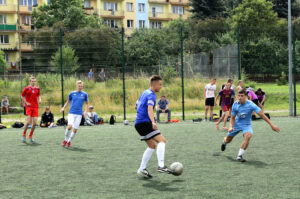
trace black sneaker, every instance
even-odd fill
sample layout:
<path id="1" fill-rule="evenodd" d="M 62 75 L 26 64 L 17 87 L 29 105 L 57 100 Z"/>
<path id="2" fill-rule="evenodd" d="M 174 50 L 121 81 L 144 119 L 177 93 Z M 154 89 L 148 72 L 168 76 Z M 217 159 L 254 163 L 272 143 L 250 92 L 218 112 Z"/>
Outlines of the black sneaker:
<path id="1" fill-rule="evenodd" d="M 138 169 L 137 173 L 139 176 L 149 179 L 147 178 L 152 178 L 153 177 L 146 169 L 142 170 Z"/>
<path id="2" fill-rule="evenodd" d="M 221 146 L 221 151 L 225 151 L 226 147 L 226 144 L 223 142 Z"/>
<path id="3" fill-rule="evenodd" d="M 246 161 L 242 156 L 238 156 L 236 160 L 240 162 L 246 162 Z"/>
<path id="4" fill-rule="evenodd" d="M 165 166 L 163 167 L 158 167 L 157 171 L 160 172 L 170 174 L 174 173 L 173 172 Z"/>

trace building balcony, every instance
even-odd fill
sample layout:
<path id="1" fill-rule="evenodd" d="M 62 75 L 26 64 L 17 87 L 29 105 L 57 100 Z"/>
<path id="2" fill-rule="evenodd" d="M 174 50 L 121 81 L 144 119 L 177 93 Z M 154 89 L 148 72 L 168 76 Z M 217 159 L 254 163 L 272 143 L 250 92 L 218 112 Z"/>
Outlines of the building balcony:
<path id="1" fill-rule="evenodd" d="M 30 14 L 33 10 L 34 8 L 38 6 L 38 5 L 31 6 L 25 5 L 27 6 L 20 5 L 19 8 L 20 13 L 23 14 Z"/>
<path id="2" fill-rule="evenodd" d="M 167 21 L 171 20 L 170 14 L 168 13 L 151 12 L 149 12 L 149 13 L 149 20 L 154 20 Z"/>
<path id="3" fill-rule="evenodd" d="M 8 32 L 12 32 L 17 31 L 17 25 L 11 24 L 0 24 L 0 31 L 3 32 L 3 31 Z"/>
<path id="4" fill-rule="evenodd" d="M 117 19 L 122 19 L 126 16 L 124 16 L 124 11 L 116 11 L 100 10 L 100 17 L 104 18 Z"/>
<path id="5" fill-rule="evenodd" d="M 96 8 L 95 10 L 92 6 L 91 8 L 84 8 L 86 14 L 89 15 L 98 15 L 97 10 L 96 12 Z"/>
<path id="6" fill-rule="evenodd" d="M 189 15 L 186 11 L 184 14 L 180 15 L 181 14 L 176 14 L 172 13 L 171 16 L 172 19 L 180 19 L 181 16 L 182 20 L 187 20 L 189 16 Z"/>
<path id="7" fill-rule="evenodd" d="M 0 50 L 5 51 L 17 51 L 19 49 L 19 45 L 18 47 L 19 43 L 17 42 L 13 43 L 5 44 L 0 44 Z"/>
<path id="8" fill-rule="evenodd" d="M 0 5 L 0 13 L 17 13 L 17 5 L 15 4 L 8 4 L 4 5 Z"/>
<path id="9" fill-rule="evenodd" d="M 31 45 L 27 43 L 22 43 L 21 46 L 21 51 L 24 52 L 33 52 L 33 49 Z"/>
<path id="10" fill-rule="evenodd" d="M 189 6 L 189 0 L 170 0 L 170 4 L 174 5 Z"/>
<path id="11" fill-rule="evenodd" d="M 162 4 L 169 4 L 169 0 L 148 0 L 149 3 Z"/>

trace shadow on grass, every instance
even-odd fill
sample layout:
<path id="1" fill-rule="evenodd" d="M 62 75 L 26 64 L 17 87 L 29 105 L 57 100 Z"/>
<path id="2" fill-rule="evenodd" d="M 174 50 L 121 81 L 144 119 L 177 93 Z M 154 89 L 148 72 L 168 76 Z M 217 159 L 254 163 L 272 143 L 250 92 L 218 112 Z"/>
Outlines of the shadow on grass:
<path id="1" fill-rule="evenodd" d="M 242 164 L 251 166 L 255 166 L 257 168 L 263 168 L 267 166 L 269 164 L 264 163 L 266 162 L 251 160 L 253 161 L 247 161 L 240 164 Z M 233 161 L 238 163 L 236 159 L 230 156 L 225 156 L 228 160 Z"/>
<path id="2" fill-rule="evenodd" d="M 32 147 L 39 146 L 42 145 L 36 142 L 29 142 L 31 143 L 26 142 L 21 144 L 23 144 L 23 146 L 31 146 Z"/>
<path id="3" fill-rule="evenodd" d="M 170 181 L 169 183 L 152 180 L 146 179 L 140 179 L 147 182 L 141 186 L 144 186 L 142 187 L 150 188 L 154 189 L 158 191 L 165 191 L 169 192 L 174 191 L 179 191 L 179 189 L 178 188 L 174 188 L 170 187 L 172 184 Z M 182 182 L 177 180 L 175 181 L 172 182 Z"/>
<path id="4" fill-rule="evenodd" d="M 71 147 L 69 148 L 65 147 L 66 150 L 75 151 L 82 152 L 86 152 L 93 151 L 91 149 L 87 149 L 76 147 Z"/>

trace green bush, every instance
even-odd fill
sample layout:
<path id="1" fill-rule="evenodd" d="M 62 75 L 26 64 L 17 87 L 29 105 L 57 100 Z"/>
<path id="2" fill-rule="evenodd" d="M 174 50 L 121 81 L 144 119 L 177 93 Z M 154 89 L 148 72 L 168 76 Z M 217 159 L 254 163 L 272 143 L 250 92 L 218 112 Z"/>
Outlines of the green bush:
<path id="1" fill-rule="evenodd" d="M 282 72 L 280 78 L 276 80 L 276 82 L 278 86 L 287 85 L 288 81 L 287 81 L 285 72 Z"/>

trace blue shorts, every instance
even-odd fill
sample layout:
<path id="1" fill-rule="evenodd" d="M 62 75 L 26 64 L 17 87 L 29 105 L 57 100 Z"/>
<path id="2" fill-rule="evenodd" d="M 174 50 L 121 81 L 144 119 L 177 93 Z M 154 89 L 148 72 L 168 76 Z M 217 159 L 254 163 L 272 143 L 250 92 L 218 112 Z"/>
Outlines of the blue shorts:
<path id="1" fill-rule="evenodd" d="M 242 131 L 242 133 L 243 135 L 248 132 L 252 134 L 253 134 L 252 126 L 250 126 L 238 127 L 234 126 L 234 131 L 230 133 L 228 131 L 228 136 L 232 136 L 233 137 L 237 135 L 238 133 Z"/>

